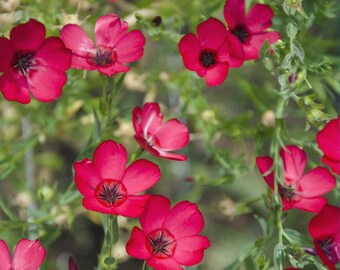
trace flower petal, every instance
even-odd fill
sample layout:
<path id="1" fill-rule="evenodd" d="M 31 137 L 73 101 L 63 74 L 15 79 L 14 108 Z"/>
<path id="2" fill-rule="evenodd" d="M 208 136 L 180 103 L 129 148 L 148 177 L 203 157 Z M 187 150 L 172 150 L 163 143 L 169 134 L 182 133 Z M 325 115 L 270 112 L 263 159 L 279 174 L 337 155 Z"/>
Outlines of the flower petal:
<path id="1" fill-rule="evenodd" d="M 158 103 L 152 102 L 148 103 L 147 103 L 143 105 L 142 111 L 141 120 L 140 120 L 143 133 L 145 140 L 150 135 L 154 135 L 158 129 L 159 129 L 162 124 L 163 116 L 160 110 Z"/>
<path id="2" fill-rule="evenodd" d="M 217 56 L 217 61 L 220 62 L 228 62 L 228 63 L 231 68 L 235 68 L 239 67 L 243 64 L 244 60 L 244 53 L 243 48 L 241 43 L 235 35 L 229 34 L 226 38 L 224 43 L 219 50 Z"/>
<path id="3" fill-rule="evenodd" d="M 195 235 L 197 236 L 190 236 L 178 239 L 176 239 L 176 249 L 174 255 L 175 260 L 182 265 L 189 266 L 191 266 L 200 263 L 203 258 L 204 254 L 204 250 L 210 247 L 210 243 L 207 237 L 199 235 Z"/>
<path id="4" fill-rule="evenodd" d="M 142 112 L 141 108 L 137 107 L 135 107 L 132 112 L 132 120 L 133 124 L 136 134 L 136 135 L 141 136 L 143 135 L 143 131 L 142 130 L 140 121 Z"/>
<path id="5" fill-rule="evenodd" d="M 300 181 L 299 184 L 302 190 L 302 196 L 308 198 L 316 197 L 324 194 L 328 192 L 333 189 L 336 185 L 336 180 L 334 176 L 326 169 L 321 167 L 316 167 L 304 175 L 303 176 Z"/>
<path id="6" fill-rule="evenodd" d="M 133 30 L 125 35 L 119 40 L 115 46 L 117 54 L 117 60 L 122 63 L 127 63 L 136 61 L 142 57 L 144 52 L 145 38 L 141 31 L 137 30 Z"/>
<path id="7" fill-rule="evenodd" d="M 73 54 L 75 54 L 79 56 L 87 56 L 90 51 L 96 48 L 92 41 L 80 26 L 75 24 L 66 24 L 61 30 L 61 38 L 63 41 L 66 47 L 67 48 L 71 50 Z"/>
<path id="8" fill-rule="evenodd" d="M 39 49 L 34 56 L 35 61 L 40 65 L 51 67 L 57 69 L 61 71 L 65 71 L 69 69 L 71 65 L 71 55 L 72 57 L 71 51 L 67 49 L 61 39 L 57 37 L 50 37 L 45 39 L 42 45 Z"/>
<path id="9" fill-rule="evenodd" d="M 162 125 L 154 135 L 156 145 L 163 151 L 168 151 L 177 150 L 186 146 L 189 142 L 189 131 L 187 127 L 187 126 L 180 122 L 176 119 L 170 119 Z"/>
<path id="10" fill-rule="evenodd" d="M 62 89 L 65 84 L 67 80 L 67 77 L 65 73 L 57 69 L 45 66 L 39 66 L 30 71 L 27 78 L 30 91 L 35 98 L 42 102 L 50 102 L 60 97 L 61 93 L 62 93 Z"/>
<path id="11" fill-rule="evenodd" d="M 135 161 L 127 168 L 123 177 L 122 182 L 126 189 L 128 194 L 136 194 L 144 191 L 153 186 L 161 177 L 161 173 L 159 168 L 156 164 L 144 159 L 140 159 Z"/>
<path id="12" fill-rule="evenodd" d="M 127 153 L 123 145 L 117 143 L 111 140 L 108 140 L 101 143 L 96 149 L 93 155 L 93 161 L 94 165 L 100 173 L 101 177 L 104 179 L 108 179 L 120 181 L 124 174 L 126 166 L 127 160 Z"/>
<path id="13" fill-rule="evenodd" d="M 245 18 L 245 1 L 243 0 L 227 0 L 224 7 L 224 16 L 227 23 L 229 29 L 234 29 L 236 26 L 244 24 Z"/>
<path id="14" fill-rule="evenodd" d="M 227 30 L 224 24 L 219 20 L 215 18 L 211 17 L 209 19 L 199 24 L 197 28 L 197 35 L 202 49 L 209 49 L 217 51 L 223 44 L 227 35 Z"/>
<path id="15" fill-rule="evenodd" d="M 227 63 L 219 63 L 212 66 L 212 67 L 208 69 L 205 78 L 206 84 L 209 86 L 214 86 L 222 84 L 225 79 L 226 79 L 228 72 L 229 68 L 229 64 Z"/>
<path id="16" fill-rule="evenodd" d="M 143 213 L 139 218 L 140 223 L 142 228 L 146 234 L 156 229 L 162 228 L 164 227 L 163 225 L 165 218 L 170 210 L 170 200 L 167 198 L 163 196 L 157 195 L 153 195 L 151 196 L 150 196 L 149 200 L 146 205 Z"/>
<path id="17" fill-rule="evenodd" d="M 326 205 L 327 201 L 325 198 L 321 197 L 317 197 L 315 198 L 301 198 L 301 199 L 297 201 L 293 201 L 290 203 L 294 206 L 293 207 L 304 211 L 313 212 L 318 212 Z"/>
<path id="18" fill-rule="evenodd" d="M 144 212 L 145 206 L 150 196 L 149 194 L 144 194 L 146 195 L 128 195 L 125 200 L 121 205 L 114 207 L 114 211 L 119 215 L 126 216 L 124 217 L 134 218 L 139 216 Z"/>
<path id="19" fill-rule="evenodd" d="M 5 72 L 12 68 L 11 66 L 13 59 L 15 51 L 14 49 L 14 45 L 11 41 L 6 38 L 2 37 L 0 37 L 0 72 Z"/>
<path id="20" fill-rule="evenodd" d="M 138 259 L 145 260 L 150 259 L 153 255 L 147 250 L 146 245 L 147 240 L 145 236 L 143 231 L 139 228 L 138 227 L 134 227 L 131 233 L 131 236 L 129 240 L 126 245 L 126 250 L 129 255 L 133 257 Z"/>
<path id="21" fill-rule="evenodd" d="M 285 149 L 281 149 L 280 154 L 281 157 L 283 162 L 284 170 L 284 176 L 286 180 L 296 182 L 300 181 L 304 173 L 307 161 L 307 157 L 305 152 L 296 146 L 286 146 Z"/>
<path id="22" fill-rule="evenodd" d="M 16 101 L 23 104 L 28 104 L 31 100 L 26 77 L 20 75 L 15 73 L 8 72 L 3 74 L 0 78 L 0 90 L 6 99 L 10 101 Z"/>
<path id="23" fill-rule="evenodd" d="M 252 7 L 248 13 L 247 17 L 246 18 L 246 23 L 248 27 L 249 30 L 253 33 L 258 33 L 272 26 L 272 22 L 271 20 L 274 15 L 273 11 L 272 10 L 268 5 L 256 3 Z"/>
<path id="24" fill-rule="evenodd" d="M 330 167 L 333 172 L 339 175 L 340 175 L 340 160 L 338 159 L 339 160 L 334 160 L 327 157 L 328 156 L 323 156 L 322 158 L 322 162 Z"/>
<path id="25" fill-rule="evenodd" d="M 11 268 L 11 261 L 9 252 L 7 244 L 2 240 L 0 240 L 0 269 L 6 270 L 10 270 Z"/>
<path id="26" fill-rule="evenodd" d="M 95 28 L 95 38 L 97 46 L 110 47 L 114 47 L 117 42 L 127 33 L 128 26 L 127 22 L 121 20 L 120 17 L 114 14 L 109 14 L 107 15 L 102 16 L 96 21 Z"/>
<path id="27" fill-rule="evenodd" d="M 176 239 L 182 237 L 195 235 L 199 233 L 203 229 L 204 225 L 204 221 L 203 217 L 196 204 L 191 203 L 188 201 L 182 201 L 175 205 L 170 211 L 165 219 L 164 226 L 174 235 Z"/>
<path id="28" fill-rule="evenodd" d="M 103 180 L 102 179 L 98 172 L 92 163 L 88 158 L 85 158 L 84 160 L 78 161 L 73 164 L 75 172 L 75 177 L 74 175 L 76 185 L 81 194 L 85 196 L 92 196 L 94 195 L 94 191 L 99 183 Z"/>
<path id="29" fill-rule="evenodd" d="M 172 257 L 171 257 L 164 259 L 158 259 L 154 257 L 148 260 L 147 259 L 147 264 L 157 270 L 183 270 L 183 269 L 177 261 Z"/>
<path id="30" fill-rule="evenodd" d="M 13 28 L 10 33 L 10 39 L 15 45 L 16 49 L 18 49 L 24 51 L 35 51 L 40 47 L 44 40 L 46 32 L 45 26 L 41 23 L 33 19 L 30 19 L 27 23 L 21 24 Z"/>
<path id="31" fill-rule="evenodd" d="M 97 70 L 101 73 L 105 75 L 110 77 L 113 76 L 118 73 L 122 72 L 126 72 L 130 70 L 130 67 L 124 65 L 118 62 L 116 62 L 111 65 L 112 66 L 105 67 L 97 66 Z"/>
<path id="32" fill-rule="evenodd" d="M 156 156 L 159 157 L 168 159 L 173 160 L 179 161 L 183 161 L 187 160 L 187 156 L 180 154 L 173 153 L 159 150 L 155 155 L 152 151 L 151 153 Z"/>
<path id="33" fill-rule="evenodd" d="M 273 165 L 273 160 L 271 157 L 267 156 L 263 156 L 263 157 L 260 156 L 256 158 L 256 162 L 257 166 L 264 178 L 268 185 L 273 189 L 274 189 L 274 172 L 270 172 L 271 169 Z"/>
<path id="34" fill-rule="evenodd" d="M 85 197 L 84 199 L 83 197 L 82 203 L 83 207 L 89 210 L 105 214 L 117 215 L 117 214 L 114 207 L 107 207 L 102 204 L 98 201 L 96 197 Z"/>
<path id="35" fill-rule="evenodd" d="M 15 249 L 13 258 L 12 263 L 12 269 L 29 270 L 38 269 L 39 267 L 42 263 L 46 255 L 46 250 L 40 245 L 40 241 L 38 240 L 33 240 L 21 239 L 18 243 Z"/>

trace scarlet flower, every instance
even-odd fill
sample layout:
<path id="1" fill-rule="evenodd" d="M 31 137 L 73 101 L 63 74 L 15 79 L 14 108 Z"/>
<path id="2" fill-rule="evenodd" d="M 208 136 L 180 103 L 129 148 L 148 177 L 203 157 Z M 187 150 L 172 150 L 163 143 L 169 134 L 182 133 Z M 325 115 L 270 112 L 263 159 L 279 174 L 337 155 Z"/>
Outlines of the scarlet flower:
<path id="1" fill-rule="evenodd" d="M 40 244 L 40 240 L 35 240 L 21 239 L 18 243 L 15 249 L 12 262 L 11 260 L 9 250 L 7 245 L 4 240 L 0 240 L 0 270 L 37 270 L 42 263 L 46 255 L 46 250 Z"/>
<path id="2" fill-rule="evenodd" d="M 317 212 L 321 210 L 327 202 L 327 200 L 320 196 L 333 189 L 336 185 L 336 181 L 333 175 L 325 168 L 321 167 L 317 167 L 304 174 L 307 161 L 306 153 L 296 146 L 286 146 L 286 149 L 281 149 L 280 154 L 283 163 L 284 173 L 284 185 L 279 185 L 279 191 L 282 201 L 284 211 L 293 208 L 311 212 Z M 257 165 L 265 180 L 272 190 L 274 189 L 274 172 L 269 173 L 273 165 L 273 158 L 266 156 L 262 157 L 257 157 L 256 160 Z"/>
<path id="3" fill-rule="evenodd" d="M 75 24 L 69 24 L 63 27 L 61 31 L 61 36 L 67 48 L 69 48 L 72 52 L 72 67 L 77 69 L 92 70 L 96 70 L 105 75 L 110 77 L 120 72 L 126 72 L 130 70 L 130 68 L 124 64 L 136 61 L 142 57 L 144 51 L 143 47 L 145 44 L 145 38 L 141 31 L 135 30 L 128 32 L 128 24 L 115 14 L 107 14 L 109 15 L 101 16 L 96 22 L 94 31 L 96 44 L 94 44 L 81 27 Z"/>
<path id="4" fill-rule="evenodd" d="M 314 244 L 315 248 L 317 254 L 325 265 L 331 270 L 336 270 L 335 264 L 339 263 L 340 261 L 340 208 L 332 205 L 327 204 L 317 215 L 313 217 L 309 223 L 308 228 L 309 233 L 313 239 Z"/>
<path id="5" fill-rule="evenodd" d="M 189 132 L 187 127 L 176 119 L 171 119 L 163 123 L 163 116 L 157 103 L 152 102 L 144 104 L 143 108 L 135 107 L 132 113 L 132 119 L 135 131 L 136 132 L 134 136 L 137 141 L 143 149 L 158 157 L 174 160 L 182 161 L 187 159 L 186 155 L 176 154 L 168 151 L 174 151 L 185 147 L 189 141 Z"/>
<path id="6" fill-rule="evenodd" d="M 316 139 L 319 147 L 324 154 L 322 158 L 322 162 L 330 167 L 333 172 L 340 175 L 340 114 L 337 119 L 332 120 L 317 134 Z"/>
<path id="7" fill-rule="evenodd" d="M 210 247 L 210 243 L 207 237 L 199 235 L 204 226 L 204 219 L 196 204 L 185 201 L 180 202 L 170 209 L 170 202 L 168 198 L 161 196 L 151 196 L 142 215 L 139 218 L 142 229 L 134 227 L 130 238 L 126 246 L 127 253 L 131 256 L 139 259 L 146 260 L 148 265 L 152 267 L 156 270 L 179 270 L 183 269 L 180 265 L 191 266 L 197 264 L 202 260 L 204 254 L 204 250 Z"/>
<path id="8" fill-rule="evenodd" d="M 224 24 L 216 18 L 210 17 L 209 19 L 199 24 L 197 28 L 197 37 L 192 33 L 187 34 L 181 39 L 178 47 L 185 66 L 189 70 L 194 71 L 201 77 L 205 77 L 206 84 L 210 86 L 215 86 L 223 83 L 228 73 L 229 68 L 236 68 L 241 66 L 244 61 L 244 54 L 241 44 L 237 38 L 228 32 Z"/>
<path id="9" fill-rule="evenodd" d="M 30 103 L 30 92 L 37 99 L 42 102 L 49 102 L 55 100 L 61 95 L 62 89 L 66 82 L 67 78 L 65 71 L 69 69 L 71 64 L 71 54 L 59 37 L 53 37 L 45 38 L 46 30 L 43 24 L 31 18 L 27 23 L 18 25 L 11 30 L 9 39 L 0 36 L 0 72 L 3 72 L 0 78 L 0 90 L 5 98 L 10 101 L 16 101 L 23 104 Z"/>
<path id="10" fill-rule="evenodd" d="M 84 197 L 82 203 L 84 207 L 90 210 L 106 214 L 119 215 L 130 217 L 136 217 L 141 214 L 148 199 L 149 195 L 136 195 L 152 186 L 160 179 L 161 174 L 158 165 L 143 159 L 136 160 L 126 168 L 127 160 L 127 152 L 123 146 L 111 140 L 108 140 L 101 143 L 94 152 L 92 161 L 87 158 L 74 163 L 75 177 L 75 182 L 78 189 Z"/>
<path id="11" fill-rule="evenodd" d="M 280 38 L 280 34 L 278 32 L 270 31 L 264 31 L 272 25 L 271 19 L 274 15 L 273 11 L 268 5 L 256 3 L 249 11 L 246 17 L 245 14 L 245 0 L 227 0 L 224 7 L 224 16 L 228 25 L 228 29 L 232 34 L 238 38 L 242 45 L 244 50 L 244 60 L 251 60 L 259 58 L 259 52 L 265 40 L 268 40 L 269 44 L 273 44 Z"/>

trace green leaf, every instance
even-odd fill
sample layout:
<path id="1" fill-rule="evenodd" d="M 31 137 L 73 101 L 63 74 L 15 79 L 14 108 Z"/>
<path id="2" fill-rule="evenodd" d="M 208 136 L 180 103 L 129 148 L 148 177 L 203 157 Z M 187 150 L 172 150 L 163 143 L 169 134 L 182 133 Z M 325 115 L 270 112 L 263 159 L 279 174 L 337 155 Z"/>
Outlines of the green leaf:
<path id="1" fill-rule="evenodd" d="M 283 258 L 283 252 L 285 249 L 287 247 L 279 243 L 277 243 L 274 248 L 274 269 L 276 270 L 280 270 L 280 266 L 282 266 Z"/>
<path id="2" fill-rule="evenodd" d="M 303 64 L 304 62 L 305 54 L 303 49 L 300 43 L 296 40 L 294 40 L 292 44 L 293 46 L 292 50 L 296 55 Z"/>
<path id="3" fill-rule="evenodd" d="M 290 23 L 292 22 L 288 23 L 286 31 L 287 31 L 287 33 L 288 37 L 292 40 L 295 39 L 296 36 L 298 32 L 298 28 L 292 23 Z"/>
<path id="4" fill-rule="evenodd" d="M 292 240 L 300 246 L 303 247 L 309 247 L 313 246 L 311 239 L 292 229 L 287 228 L 287 229 L 284 230 L 284 233 Z"/>

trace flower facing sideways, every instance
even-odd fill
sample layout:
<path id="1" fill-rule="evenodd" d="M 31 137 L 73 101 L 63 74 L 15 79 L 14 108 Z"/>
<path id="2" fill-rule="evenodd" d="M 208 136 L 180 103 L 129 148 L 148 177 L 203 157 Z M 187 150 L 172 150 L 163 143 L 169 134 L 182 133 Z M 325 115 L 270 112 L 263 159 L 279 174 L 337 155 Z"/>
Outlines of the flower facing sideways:
<path id="1" fill-rule="evenodd" d="M 100 144 L 93 153 L 93 162 L 87 158 L 74 163 L 75 177 L 75 182 L 78 189 L 84 197 L 82 203 L 84 207 L 90 210 L 106 214 L 119 215 L 127 217 L 136 217 L 141 214 L 148 199 L 149 195 L 137 195 L 154 185 L 160 178 L 161 173 L 157 165 L 149 161 L 142 159 L 136 160 L 126 168 L 127 160 L 127 152 L 123 146 L 111 140 L 107 140 Z"/>
<path id="2" fill-rule="evenodd" d="M 340 175 L 340 114 L 337 119 L 332 120 L 317 134 L 316 139 L 319 147 L 324 154 L 322 158 L 322 162 L 330 167 L 333 172 Z"/>
<path id="3" fill-rule="evenodd" d="M 132 113 L 132 119 L 135 131 L 136 132 L 134 137 L 143 149 L 148 151 L 155 156 L 173 160 L 178 160 L 182 161 L 188 159 L 184 155 L 172 153 L 169 151 L 174 151 L 185 147 L 189 141 L 189 132 L 187 127 L 176 119 L 171 119 L 163 123 L 163 116 L 157 103 L 151 102 L 153 103 L 146 103 L 143 108 L 135 107 Z"/>
<path id="4" fill-rule="evenodd" d="M 191 266 L 197 264 L 202 260 L 205 249 L 209 248 L 210 243 L 207 237 L 199 235 L 204 226 L 204 222 L 203 217 L 196 204 L 185 201 L 180 202 L 170 209 L 170 201 L 166 197 L 160 196 L 151 196 L 142 215 L 139 218 L 142 229 L 134 227 L 132 231 L 131 237 L 126 246 L 127 253 L 131 256 L 139 259 L 146 260 L 148 265 L 152 267 L 156 270 L 179 270 L 183 269 L 180 265 Z"/>
<path id="5" fill-rule="evenodd" d="M 268 40 L 269 44 L 273 44 L 280 38 L 280 34 L 278 32 L 270 31 L 264 31 L 272 25 L 271 20 L 274 14 L 272 10 L 268 5 L 256 3 L 250 10 L 246 17 L 245 14 L 245 0 L 227 0 L 224 7 L 224 16 L 228 25 L 228 29 L 232 34 L 238 38 L 242 45 L 244 50 L 244 56 L 245 60 L 251 60 L 259 58 L 259 52 L 265 40 Z"/>
<path id="6" fill-rule="evenodd" d="M 92 70 L 97 70 L 101 73 L 107 76 L 113 76 L 118 73 L 130 71 L 130 68 L 124 64 L 136 61 L 142 57 L 144 50 L 145 38 L 141 31 L 135 30 L 127 32 L 128 28 L 127 22 L 123 21 L 116 14 L 108 14 L 110 15 L 101 16 L 96 22 L 94 31 L 96 44 L 91 40 L 79 25 L 73 24 L 69 24 L 63 27 L 61 31 L 61 36 L 67 48 L 69 48 L 72 52 L 72 67 L 77 69 Z"/>
<path id="7" fill-rule="evenodd" d="M 9 250 L 7 244 L 2 240 L 0 240 L 0 270 L 37 270 L 42 263 L 46 255 L 46 250 L 40 244 L 40 240 L 35 240 L 21 239 L 18 243 L 15 249 L 12 261 L 11 262 Z"/>
<path id="8" fill-rule="evenodd" d="M 312 218 L 308 226 L 309 233 L 313 239 L 314 244 L 316 253 L 327 267 L 331 270 L 336 270 L 335 264 L 340 263 L 340 208 L 335 206 L 329 205 L 327 204 L 316 216 Z"/>
<path id="9" fill-rule="evenodd" d="M 241 44 L 237 38 L 228 31 L 223 23 L 217 19 L 212 17 L 207 20 L 199 24 L 197 28 L 197 37 L 192 33 L 187 34 L 181 39 L 178 47 L 185 66 L 189 70 L 194 71 L 201 77 L 205 77 L 206 84 L 210 86 L 215 86 L 223 83 L 223 82 L 227 76 L 229 68 L 236 68 L 241 66 L 244 61 L 244 54 Z"/>
<path id="10" fill-rule="evenodd" d="M 31 18 L 27 23 L 21 24 L 13 28 L 10 33 L 10 40 L 4 37 L 0 37 L 0 73 L 3 72 L 0 78 L 0 90 L 5 98 L 8 100 L 26 104 L 30 102 L 30 93 L 37 99 L 42 102 L 49 102 L 57 99 L 61 95 L 62 89 L 66 82 L 67 78 L 65 71 L 69 69 L 71 64 L 71 52 L 67 49 L 62 41 L 59 37 L 53 37 L 45 38 L 46 30 L 43 24 Z"/>
<path id="11" fill-rule="evenodd" d="M 317 167 L 304 174 L 307 161 L 306 153 L 296 146 L 286 146 L 286 149 L 281 149 L 280 154 L 283 164 L 284 172 L 284 185 L 279 185 L 279 193 L 281 197 L 284 211 L 292 208 L 296 208 L 304 211 L 315 212 L 319 212 L 327 202 L 327 200 L 321 196 L 333 189 L 336 185 L 336 181 L 333 175 L 325 168 L 321 167 Z M 256 160 L 257 165 L 265 180 L 272 190 L 274 189 L 274 172 L 269 173 L 273 165 L 273 158 L 266 156 L 264 157 L 257 157 Z"/>

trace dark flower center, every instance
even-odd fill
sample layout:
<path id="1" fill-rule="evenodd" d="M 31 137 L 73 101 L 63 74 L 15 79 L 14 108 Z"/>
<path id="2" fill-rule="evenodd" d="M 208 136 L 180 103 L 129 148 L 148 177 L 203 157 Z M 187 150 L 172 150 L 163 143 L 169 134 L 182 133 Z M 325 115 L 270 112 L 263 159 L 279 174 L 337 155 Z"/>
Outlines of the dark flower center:
<path id="1" fill-rule="evenodd" d="M 105 180 L 102 182 L 96 187 L 95 191 L 95 195 L 99 202 L 105 206 L 108 207 L 121 205 L 125 200 L 126 198 L 126 190 L 124 186 L 119 181 L 113 180 Z"/>
<path id="2" fill-rule="evenodd" d="M 292 201 L 292 200 L 296 199 L 296 190 L 293 188 L 289 186 L 288 187 L 284 187 L 280 186 L 279 189 L 279 194 L 283 197 L 288 201 Z"/>
<path id="3" fill-rule="evenodd" d="M 322 250 L 327 256 L 330 261 L 335 264 L 335 263 L 340 262 L 340 243 L 338 243 L 331 238 L 330 238 L 323 240 L 319 240 L 318 242 Z"/>
<path id="4" fill-rule="evenodd" d="M 240 41 L 241 43 L 245 43 L 249 34 L 245 27 L 241 25 L 242 26 L 237 26 L 232 32 Z"/>
<path id="5" fill-rule="evenodd" d="M 12 66 L 15 70 L 19 72 L 23 75 L 26 76 L 30 68 L 32 67 L 33 63 L 33 53 L 28 53 L 16 52 L 13 59 Z"/>
<path id="6" fill-rule="evenodd" d="M 111 65 L 112 63 L 116 61 L 117 56 L 115 51 L 104 49 L 97 49 L 96 53 L 89 61 L 93 64 L 97 66 L 104 67 Z"/>
<path id="7" fill-rule="evenodd" d="M 202 51 L 200 55 L 200 61 L 204 67 L 209 67 L 215 64 L 216 62 L 216 53 L 211 51 Z"/>
<path id="8" fill-rule="evenodd" d="M 171 233 L 166 229 L 158 229 L 148 234 L 146 246 L 150 253 L 151 253 L 157 258 L 167 258 L 173 255 L 176 247 L 176 243 L 175 239 Z"/>

